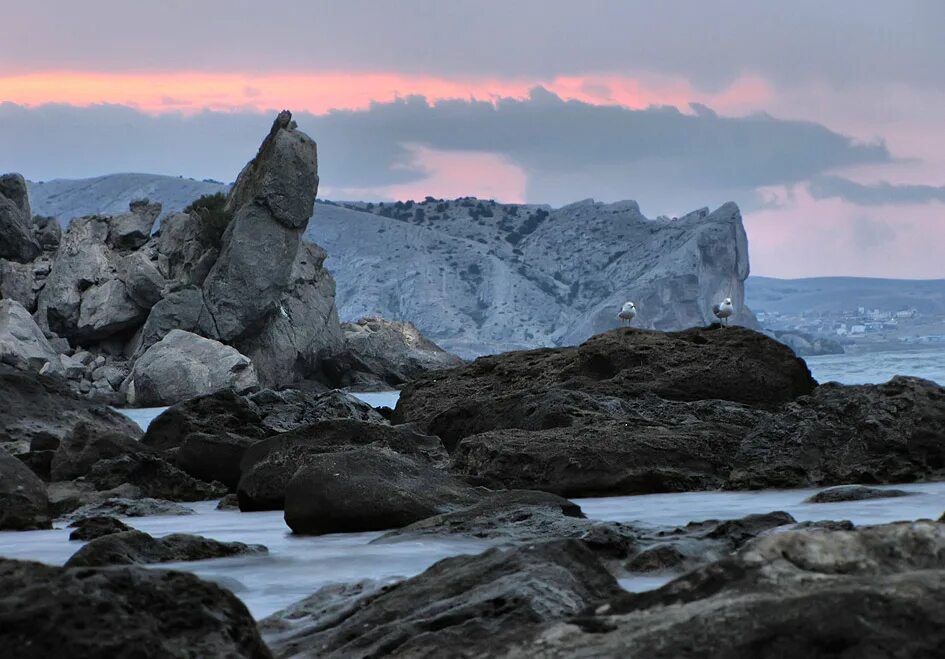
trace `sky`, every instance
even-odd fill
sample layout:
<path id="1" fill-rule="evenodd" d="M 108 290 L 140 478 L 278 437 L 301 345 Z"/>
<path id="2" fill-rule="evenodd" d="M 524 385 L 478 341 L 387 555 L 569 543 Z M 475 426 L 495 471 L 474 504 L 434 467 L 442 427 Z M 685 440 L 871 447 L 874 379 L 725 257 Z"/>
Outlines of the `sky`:
<path id="1" fill-rule="evenodd" d="M 319 146 L 320 198 L 365 200 L 471 196 L 558 206 L 589 197 L 604 201 L 636 199 L 647 216 L 675 215 L 735 200 L 744 213 L 754 274 L 783 277 L 838 275 L 945 279 L 945 4 L 939 0 L 880 2 L 874 0 L 776 3 L 739 0 L 638 2 L 633 0 L 401 0 L 397 2 L 284 0 L 276 4 L 242 0 L 163 0 L 159 2 L 36 0 L 4 7 L 5 35 L 0 41 L 0 172 L 16 171 L 33 180 L 88 177 L 117 172 L 147 172 L 231 181 L 252 154 L 277 111 L 287 107 Z"/>

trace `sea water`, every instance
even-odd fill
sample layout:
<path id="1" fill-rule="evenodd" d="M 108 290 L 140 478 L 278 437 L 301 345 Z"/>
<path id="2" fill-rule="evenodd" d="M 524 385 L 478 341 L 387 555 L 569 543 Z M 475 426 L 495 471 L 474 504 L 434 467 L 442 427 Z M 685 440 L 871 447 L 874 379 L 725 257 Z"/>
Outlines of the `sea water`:
<path id="1" fill-rule="evenodd" d="M 195 515 L 125 518 L 124 523 L 158 537 L 175 532 L 192 533 L 226 541 L 264 544 L 270 549 L 268 554 L 151 566 L 187 570 L 225 586 L 241 597 L 256 618 L 263 617 L 307 596 L 322 585 L 366 579 L 389 581 L 417 575 L 439 559 L 459 554 L 477 553 L 489 547 L 491 542 L 472 538 L 426 538 L 422 540 L 370 544 L 380 533 L 337 534 L 313 537 L 292 536 L 280 512 L 245 513 L 215 510 L 215 502 L 186 504 L 195 511 Z M 803 503 L 815 490 L 791 490 L 736 492 L 699 492 L 585 499 L 576 500 L 590 519 L 631 522 L 648 525 L 678 525 L 705 519 L 732 519 L 750 514 L 783 510 L 800 521 L 830 519 L 864 524 L 937 517 L 945 510 L 945 483 L 899 485 L 917 495 L 906 497 L 826 504 Z M 835 380 L 846 383 L 883 382 L 895 374 L 908 374 L 945 382 L 945 351 L 913 350 L 896 352 L 816 357 L 807 360 L 817 381 Z M 0 556 L 62 565 L 83 543 L 68 541 L 69 530 L 59 524 L 52 531 L 0 532 Z M 619 582 L 631 591 L 657 587 L 674 575 L 668 573 L 624 578 Z M 371 405 L 394 407 L 398 392 L 356 394 Z M 121 410 L 144 428 L 165 408 Z"/>

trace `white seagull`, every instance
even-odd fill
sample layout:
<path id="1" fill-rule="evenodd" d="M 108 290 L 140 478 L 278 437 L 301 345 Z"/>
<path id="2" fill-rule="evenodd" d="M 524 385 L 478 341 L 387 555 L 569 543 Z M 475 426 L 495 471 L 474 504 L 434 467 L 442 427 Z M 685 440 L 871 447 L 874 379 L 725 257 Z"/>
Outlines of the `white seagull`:
<path id="1" fill-rule="evenodd" d="M 638 312 L 633 302 L 628 301 L 623 304 L 621 311 L 617 315 L 617 317 L 621 322 L 626 321 L 628 325 L 629 325 Z"/>
<path id="2" fill-rule="evenodd" d="M 729 317 L 733 315 L 734 309 L 731 298 L 727 297 L 722 303 L 713 305 L 712 311 L 714 315 L 726 325 Z"/>

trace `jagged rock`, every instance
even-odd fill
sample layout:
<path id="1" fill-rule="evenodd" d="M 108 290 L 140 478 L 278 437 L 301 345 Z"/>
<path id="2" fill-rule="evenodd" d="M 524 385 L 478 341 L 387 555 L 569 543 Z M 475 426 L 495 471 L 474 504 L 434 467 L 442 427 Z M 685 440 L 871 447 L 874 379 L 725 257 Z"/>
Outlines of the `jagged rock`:
<path id="1" fill-rule="evenodd" d="M 421 334 L 414 325 L 408 322 L 389 321 L 376 316 L 363 318 L 353 323 L 342 324 L 346 351 L 333 355 L 322 362 L 322 368 L 337 386 L 350 386 L 384 388 L 401 385 L 428 371 L 459 366 L 463 364 L 463 359 L 445 351 Z"/>
<path id="2" fill-rule="evenodd" d="M 51 464 L 51 480 L 56 481 L 64 481 L 86 476 L 97 462 L 131 454 L 152 453 L 151 449 L 140 444 L 134 436 L 124 432 L 103 430 L 85 423 L 78 423 L 71 432 L 61 438 Z"/>
<path id="3" fill-rule="evenodd" d="M 254 621 L 243 603 L 227 590 L 188 573 L 129 567 L 105 569 L 67 569 L 23 561 L 0 560 L 0 645 L 20 659 L 47 659 L 53 657 L 85 657 L 98 659 L 127 656 L 154 657 L 245 657 L 249 659 L 266 659 L 272 656 L 260 638 Z"/>
<path id="4" fill-rule="evenodd" d="M 823 490 L 807 498 L 804 502 L 811 503 L 830 503 L 885 498 L 893 498 L 913 495 L 917 493 L 898 489 L 891 489 L 868 487 L 857 485 L 842 485 Z"/>
<path id="5" fill-rule="evenodd" d="M 146 199 L 133 201 L 129 205 L 129 212 L 114 216 L 109 221 L 110 227 L 108 237 L 108 242 L 113 248 L 126 250 L 136 249 L 145 244 L 150 237 L 154 223 L 160 214 L 162 207 L 160 203 L 150 201 Z"/>
<path id="6" fill-rule="evenodd" d="M 337 594 L 330 587 L 260 622 L 260 630 L 278 657 L 301 656 L 341 657 L 392 654 L 400 656 L 486 656 L 535 627 L 573 616 L 617 596 L 621 590 L 612 576 L 585 546 L 574 540 L 491 549 L 477 556 L 460 556 L 440 561 L 418 576 L 381 589 L 366 588 L 361 596 L 347 596 L 342 607 L 330 607 L 331 614 L 321 617 Z"/>
<path id="7" fill-rule="evenodd" d="M 179 448 L 187 436 L 193 433 L 213 434 L 220 433 L 232 433 L 255 439 L 262 439 L 270 434 L 263 426 L 263 419 L 258 407 L 248 399 L 230 390 L 223 390 L 191 398 L 170 407 L 153 420 L 141 440 L 142 444 L 160 450 L 167 450 Z"/>
<path id="8" fill-rule="evenodd" d="M 89 541 L 107 535 L 133 530 L 115 517 L 107 516 L 94 516 L 80 519 L 69 525 L 74 528 L 70 535 L 69 540 Z"/>
<path id="9" fill-rule="evenodd" d="M 170 405 L 192 397 L 227 388 L 242 392 L 258 385 L 255 370 L 250 360 L 233 348 L 182 330 L 173 330 L 160 341 L 152 346 L 136 361 L 129 377 L 130 384 L 128 396 L 130 404 L 140 406 Z"/>
<path id="10" fill-rule="evenodd" d="M 124 284 L 119 279 L 109 279 L 101 284 L 92 286 L 82 294 L 79 316 L 75 330 L 72 334 L 76 339 L 84 341 L 102 339 L 141 325 L 147 316 L 147 309 L 141 307 L 130 297 Z"/>
<path id="11" fill-rule="evenodd" d="M 53 250 L 57 249 L 61 241 L 62 235 L 62 230 L 56 218 L 37 215 L 33 217 L 33 227 L 34 235 L 37 241 L 44 250 Z"/>
<path id="12" fill-rule="evenodd" d="M 88 368 L 77 360 L 66 355 L 60 355 L 59 360 L 61 364 L 61 371 L 66 378 L 70 380 L 79 380 L 84 378 L 88 372 Z"/>
<path id="13" fill-rule="evenodd" d="M 126 483 L 136 487 L 143 496 L 178 501 L 204 501 L 218 498 L 226 494 L 227 488 L 218 482 L 205 482 L 191 476 L 162 458 L 144 453 L 137 453 L 98 461 L 91 468 L 86 479 L 101 490 L 114 489 Z"/>
<path id="14" fill-rule="evenodd" d="M 385 419 L 368 404 L 349 394 L 338 390 L 321 393 L 315 393 L 292 389 L 278 391 L 267 389 L 249 395 L 247 399 L 256 406 L 262 416 L 262 425 L 270 434 L 287 431 L 324 420 L 333 419 L 348 419 L 377 423 L 386 423 Z"/>
<path id="15" fill-rule="evenodd" d="M 521 630 L 518 639 L 488 656 L 543 657 L 602 656 L 679 657 L 936 656 L 945 642 L 945 612 L 941 606 L 945 593 L 945 526 L 932 521 L 868 527 L 852 531 L 791 531 L 762 537 L 748 544 L 736 556 L 699 568 L 659 589 L 637 594 L 623 593 L 591 614 L 568 621 L 546 624 L 535 630 Z M 485 656 L 481 653 L 467 652 L 465 656 Z"/>
<path id="16" fill-rule="evenodd" d="M 0 298 L 18 302 L 30 312 L 35 311 L 37 295 L 36 287 L 37 282 L 33 263 L 21 263 L 0 259 Z"/>
<path id="17" fill-rule="evenodd" d="M 172 534 L 158 539 L 146 533 L 134 529 L 126 531 L 108 534 L 91 540 L 66 561 L 65 567 L 101 567 L 113 565 L 144 564 L 200 560 L 246 554 L 267 553 L 267 548 L 261 545 L 248 545 L 237 542 L 222 542 L 199 536 L 187 534 Z"/>
<path id="18" fill-rule="evenodd" d="M 199 288 L 187 287 L 168 293 L 152 307 L 146 320 L 134 342 L 134 355 L 137 359 L 149 348 L 164 338 L 170 332 L 175 329 L 187 331 L 193 331 L 197 329 L 200 316 L 203 309 L 203 296 Z"/>
<path id="19" fill-rule="evenodd" d="M 481 496 L 471 488 L 428 464 L 389 450 L 373 447 L 363 447 L 347 451 L 321 454 L 294 473 L 285 489 L 285 521 L 295 534 L 317 534 L 382 530 L 401 527 L 431 516 L 469 505 Z M 244 499 L 242 485 L 239 493 L 242 510 Z"/>
<path id="20" fill-rule="evenodd" d="M 149 310 L 161 300 L 165 282 L 157 268 L 143 251 L 137 251 L 127 256 L 122 260 L 121 279 L 131 300 L 142 309 Z"/>
<path id="21" fill-rule="evenodd" d="M 503 393 L 539 391 L 554 388 L 582 391 L 591 394 L 630 399 L 650 393 L 668 400 L 685 401 L 718 399 L 771 409 L 813 390 L 816 384 L 805 364 L 785 346 L 759 333 L 739 327 L 721 328 L 717 326 L 665 333 L 627 329 L 614 330 L 593 337 L 578 347 L 533 350 L 479 358 L 466 366 L 421 377 L 402 389 L 395 413 L 395 420 L 416 422 L 426 429 L 436 416 L 468 401 Z"/>
<path id="22" fill-rule="evenodd" d="M 60 441 L 70 436 L 79 425 L 85 425 L 91 434 L 119 432 L 133 439 L 141 436 L 141 429 L 125 416 L 104 405 L 96 404 L 80 398 L 69 390 L 64 380 L 15 370 L 0 364 L 0 401 L 5 402 L 0 407 L 0 426 L 3 430 L 2 442 L 15 453 L 26 453 L 32 441 L 39 439 L 54 439 Z"/>
<path id="23" fill-rule="evenodd" d="M 18 301 L 3 298 L 0 302 L 0 362 L 25 370 L 39 372 L 44 366 L 49 365 L 48 372 L 63 374 L 63 367 L 59 356 L 49 343 L 42 331 L 33 320 L 29 313 Z"/>
<path id="24" fill-rule="evenodd" d="M 192 509 L 174 502 L 145 497 L 132 499 L 120 497 L 112 497 L 96 503 L 88 504 L 76 509 L 69 514 L 69 519 L 75 521 L 104 515 L 118 517 L 144 517 L 168 515 L 172 516 L 191 515 L 195 513 Z"/>
<path id="25" fill-rule="evenodd" d="M 288 284 L 302 234 L 312 213 L 318 183 L 316 145 L 308 136 L 296 129 L 290 113 L 283 111 L 276 120 L 254 159 L 240 173 L 227 200 L 225 211 L 230 218 L 219 255 L 204 283 L 204 299 L 211 324 L 218 338 L 229 343 L 264 323 L 269 315 L 279 312 L 279 303 Z"/>
<path id="26" fill-rule="evenodd" d="M 122 499 L 131 500 L 141 497 L 141 493 L 138 488 L 126 483 L 112 490 L 102 491 L 97 490 L 93 484 L 81 479 L 72 481 L 48 482 L 47 489 L 51 514 L 55 517 L 62 517 L 84 508 L 98 505 L 111 499 Z M 110 514 L 106 512 L 101 514 Z"/>
<path id="27" fill-rule="evenodd" d="M 45 485 L 27 466 L 0 447 L 0 530 L 26 530 L 51 528 L 47 497 Z"/>
<path id="28" fill-rule="evenodd" d="M 0 258 L 5 258 L 24 263 L 36 258 L 41 253 L 41 247 L 34 237 L 26 183 L 20 174 L 5 174 L 0 177 Z"/>
<path id="29" fill-rule="evenodd" d="M 209 239 L 205 235 L 199 216 L 191 213 L 176 213 L 169 216 L 162 221 L 157 243 L 159 268 L 166 279 L 179 281 L 196 286 L 202 285 L 203 281 L 195 272 L 198 264 L 211 247 Z M 216 259 L 216 252 L 211 256 Z"/>
<path id="30" fill-rule="evenodd" d="M 897 483 L 926 479 L 941 479 L 945 474 L 945 389 L 933 382 L 911 377 L 896 377 L 884 384 L 848 386 L 830 383 L 817 387 L 812 394 L 787 404 L 781 412 L 761 423 L 741 441 L 726 488 L 806 487 L 850 483 Z"/>
<path id="31" fill-rule="evenodd" d="M 278 510 L 283 508 L 288 483 L 300 468 L 322 461 L 324 454 L 370 446 L 403 453 L 424 463 L 438 467 L 446 466 L 446 454 L 439 439 L 433 436 L 423 435 L 408 427 L 397 427 L 348 419 L 329 419 L 310 425 L 301 427 L 252 444 L 244 453 L 240 466 L 241 475 L 237 490 L 241 510 Z"/>

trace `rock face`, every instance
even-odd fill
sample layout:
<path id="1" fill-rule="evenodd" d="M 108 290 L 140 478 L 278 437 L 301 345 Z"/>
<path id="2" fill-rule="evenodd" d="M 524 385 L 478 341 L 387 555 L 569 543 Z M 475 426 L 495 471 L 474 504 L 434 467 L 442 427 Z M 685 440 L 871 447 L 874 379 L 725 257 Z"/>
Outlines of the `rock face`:
<path id="1" fill-rule="evenodd" d="M 158 657 L 227 656 L 265 659 L 271 655 L 258 634 L 255 623 L 244 605 L 229 591 L 187 573 L 124 567 L 108 569 L 67 569 L 22 561 L 0 560 L 0 645 L 22 659 L 41 659 L 51 657 L 86 657 L 99 659 L 124 656 Z"/>
<path id="2" fill-rule="evenodd" d="M 820 386 L 812 393 L 786 405 L 782 413 L 771 417 L 743 438 L 734 461 L 735 466 L 725 487 L 740 488 L 817 486 L 841 483 L 889 483 L 941 478 L 945 473 L 945 389 L 930 381 L 907 377 L 895 377 L 886 384 L 847 386 L 830 383 Z"/>
<path id="3" fill-rule="evenodd" d="M 0 362 L 25 370 L 38 372 L 48 365 L 48 371 L 62 374 L 63 370 L 59 355 L 52 347 L 41 330 L 35 323 L 27 310 L 17 301 L 6 299 L 0 301 Z"/>
<path id="4" fill-rule="evenodd" d="M 336 657 L 396 655 L 401 656 L 432 656 L 432 652 L 448 656 L 486 656 L 529 628 L 576 614 L 618 594 L 619 586 L 588 549 L 576 541 L 561 541 L 506 549 L 493 549 L 477 556 L 461 556 L 440 561 L 422 574 L 384 589 L 361 588 L 367 592 L 359 597 L 356 590 L 330 609 L 330 616 L 321 615 L 331 601 L 338 601 L 336 589 L 326 589 L 260 622 L 262 633 L 277 657 L 304 656 Z"/>
<path id="5" fill-rule="evenodd" d="M 26 530 L 51 528 L 46 489 L 43 483 L 27 466 L 0 447 L 0 530 Z"/>
<path id="6" fill-rule="evenodd" d="M 152 346 L 136 361 L 129 377 L 128 399 L 131 404 L 142 407 L 166 405 L 223 389 L 232 389 L 241 393 L 258 386 L 256 372 L 250 359 L 231 347 L 189 332 L 174 329 L 170 331 L 163 339 Z"/>
<path id="7" fill-rule="evenodd" d="M 41 248 L 33 233 L 32 217 L 25 180 L 19 174 L 7 174 L 0 177 L 0 257 L 21 262 L 31 261 L 40 254 Z"/>
<path id="8" fill-rule="evenodd" d="M 158 539 L 138 530 L 127 530 L 122 532 L 106 534 L 93 539 L 80 549 L 65 563 L 65 567 L 100 567 L 112 565 L 145 564 L 199 560 L 246 554 L 266 553 L 267 549 L 261 545 L 248 545 L 237 542 L 227 543 L 189 534 L 172 534 Z"/>
<path id="9" fill-rule="evenodd" d="M 663 656 L 668 657 L 747 656 L 758 657 L 845 656 L 935 656 L 945 641 L 942 601 L 945 594 L 945 526 L 932 522 L 917 522 L 832 532 L 794 531 L 762 537 L 746 546 L 738 555 L 698 569 L 657 590 L 638 594 L 623 593 L 596 613 L 566 622 L 549 624 L 490 656 Z"/>
<path id="10" fill-rule="evenodd" d="M 396 528 L 472 503 L 477 497 L 469 487 L 432 466 L 384 449 L 366 447 L 348 451 L 322 454 L 294 474 L 285 489 L 285 522 L 296 534 L 311 534 L 369 531 Z"/>

